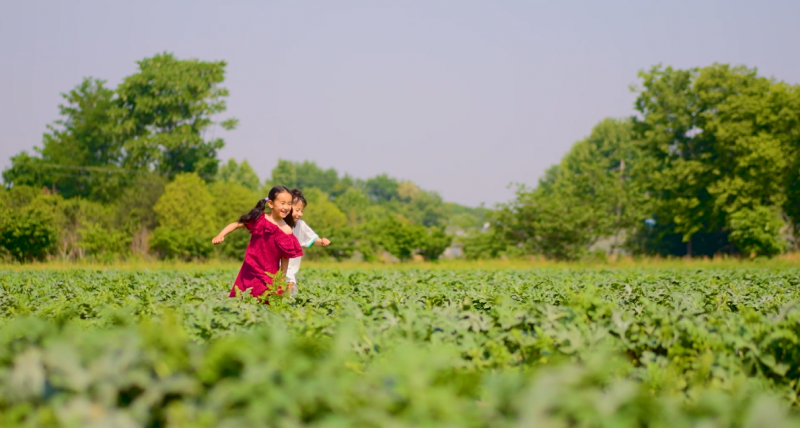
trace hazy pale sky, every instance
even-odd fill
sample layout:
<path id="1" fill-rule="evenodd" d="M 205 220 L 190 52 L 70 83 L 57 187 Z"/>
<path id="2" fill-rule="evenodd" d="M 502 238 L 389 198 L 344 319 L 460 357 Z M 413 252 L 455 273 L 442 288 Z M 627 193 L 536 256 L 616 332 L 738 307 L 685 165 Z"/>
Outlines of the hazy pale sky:
<path id="1" fill-rule="evenodd" d="M 548 166 L 555 163 L 602 118 L 632 115 L 633 94 L 627 88 L 637 82 L 637 72 L 659 63 L 684 68 L 721 62 L 758 67 L 760 74 L 800 84 L 800 0 L 593 1 L 302 1 L 68 1 L 4 0 L 0 8 L 0 169 L 10 166 L 9 156 L 39 145 L 46 125 L 56 119 L 60 96 L 88 76 L 106 79 L 112 87 L 137 70 L 135 61 L 167 50 L 180 58 L 227 61 L 228 115 L 241 120 L 237 131 L 217 133 L 227 140 L 220 158 L 248 159 L 263 180 L 279 158 L 314 161 L 361 178 L 386 173 L 441 193 L 444 199 L 473 206 L 508 201 L 513 195 L 509 182 L 534 184 Z"/>

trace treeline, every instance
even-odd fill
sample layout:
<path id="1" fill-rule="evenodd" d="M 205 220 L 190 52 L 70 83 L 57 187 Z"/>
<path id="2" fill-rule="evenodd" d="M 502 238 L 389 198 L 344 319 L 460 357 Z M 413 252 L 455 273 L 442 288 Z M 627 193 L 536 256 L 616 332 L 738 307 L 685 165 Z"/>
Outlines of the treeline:
<path id="1" fill-rule="evenodd" d="M 35 154 L 23 152 L 12 158 L 12 165 L 2 173 L 6 189 L 0 195 L 0 256 L 24 262 L 49 258 L 109 260 L 144 256 L 181 259 L 242 258 L 249 236 L 246 232 L 232 234 L 223 246 L 214 248 L 209 241 L 224 226 L 252 208 L 276 184 L 303 189 L 309 203 L 305 218 L 315 230 L 332 240 L 335 245 L 310 251 L 307 256 L 373 260 L 388 256 L 403 260 L 419 257 L 435 261 L 452 242 L 453 232 L 480 228 L 485 221 L 485 210 L 444 202 L 437 193 L 423 190 L 413 183 L 381 175 L 361 181 L 331 169 L 324 170 L 312 162 L 281 161 L 278 144 L 275 156 L 279 163 L 263 183 L 247 162 L 231 160 L 220 166 L 217 153 L 224 145 L 223 138 L 213 137 L 216 126 L 233 130 L 237 123 L 234 118 L 217 123 L 211 119 L 225 112 L 228 93 L 223 87 L 225 63 L 178 59 L 170 54 L 160 54 L 140 61 L 138 72 L 124 79 L 116 89 L 107 88 L 102 80 L 88 78 L 65 96 L 66 104 L 59 106 L 62 118 L 50 126 Z"/>
<path id="2" fill-rule="evenodd" d="M 234 129 L 237 120 L 212 121 L 225 111 L 224 62 L 180 60 L 167 53 L 140 61 L 138 71 L 112 90 L 101 80 L 87 79 L 64 96 L 60 119 L 50 126 L 35 154 L 19 153 L 3 173 L 5 190 L 0 197 L 0 252 L 4 257 L 24 261 L 52 257 L 110 259 L 147 255 L 172 259 L 241 258 L 248 238 L 246 233 L 233 234 L 222 248 L 212 248 L 209 240 L 220 228 L 248 210 L 276 184 L 303 189 L 310 203 L 305 217 L 315 230 L 334 241 L 332 246 L 308 252 L 311 257 L 378 259 L 384 257 L 437 259 L 454 242 L 469 259 L 540 255 L 552 259 L 572 260 L 611 253 L 671 256 L 771 256 L 797 248 L 800 229 L 800 87 L 757 75 L 757 70 L 720 64 L 684 70 L 658 66 L 641 73 L 633 117 L 602 120 L 586 138 L 576 143 L 558 165 L 549 168 L 535 187 L 519 186 L 515 199 L 490 211 L 444 202 L 438 194 L 384 175 L 362 180 L 307 162 L 280 161 L 280 146 L 276 144 L 277 165 L 263 182 L 246 161 L 220 164 L 216 154 L 225 141 L 215 136 L 215 128 Z"/>
<path id="3" fill-rule="evenodd" d="M 590 255 L 591 251 L 676 256 L 708 256 L 727 254 L 749 257 L 772 256 L 796 247 L 800 227 L 800 87 L 759 76 L 755 69 L 717 64 L 707 67 L 682 70 L 658 66 L 640 74 L 634 117 L 619 120 L 607 119 L 599 123 L 587 138 L 576 143 L 560 163 L 549 169 L 535 188 L 519 187 L 516 198 L 490 214 L 492 227 L 488 233 L 473 233 L 465 242 L 466 257 L 477 258 L 539 254 L 552 258 L 572 260 Z"/>

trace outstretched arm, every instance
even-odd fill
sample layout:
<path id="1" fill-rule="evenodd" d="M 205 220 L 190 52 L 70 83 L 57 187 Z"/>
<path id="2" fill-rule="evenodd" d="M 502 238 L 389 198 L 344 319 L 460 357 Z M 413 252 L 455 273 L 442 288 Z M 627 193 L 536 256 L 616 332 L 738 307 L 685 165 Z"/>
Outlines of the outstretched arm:
<path id="1" fill-rule="evenodd" d="M 318 245 L 327 246 L 331 243 L 330 242 L 327 238 L 320 238 L 316 240 L 315 240 L 313 244 L 314 245 Z"/>
<path id="2" fill-rule="evenodd" d="M 222 243 L 224 240 L 225 236 L 237 229 L 244 227 L 244 223 L 234 222 L 225 227 L 217 236 L 212 239 L 212 243 L 215 245 Z"/>

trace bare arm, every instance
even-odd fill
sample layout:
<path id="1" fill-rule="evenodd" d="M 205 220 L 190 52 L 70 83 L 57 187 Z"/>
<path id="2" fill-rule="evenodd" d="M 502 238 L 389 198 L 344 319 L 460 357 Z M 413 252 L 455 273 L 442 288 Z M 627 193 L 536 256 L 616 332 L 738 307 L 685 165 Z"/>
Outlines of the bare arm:
<path id="1" fill-rule="evenodd" d="M 216 237 L 212 239 L 212 243 L 216 245 L 221 243 L 224 241 L 224 237 L 235 230 L 244 227 L 244 223 L 234 222 L 225 227 Z"/>
<path id="2" fill-rule="evenodd" d="M 318 245 L 327 246 L 331 243 L 330 242 L 327 238 L 320 238 L 316 240 L 315 240 L 313 244 L 311 245 Z"/>

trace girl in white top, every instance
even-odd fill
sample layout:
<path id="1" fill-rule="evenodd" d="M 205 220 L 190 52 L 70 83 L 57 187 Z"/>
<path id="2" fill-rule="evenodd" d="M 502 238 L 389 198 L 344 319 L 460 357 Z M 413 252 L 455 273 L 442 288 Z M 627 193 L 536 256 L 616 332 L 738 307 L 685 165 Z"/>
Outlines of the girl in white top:
<path id="1" fill-rule="evenodd" d="M 293 197 L 292 208 L 292 212 L 295 222 L 293 229 L 293 233 L 298 240 L 301 246 L 306 248 L 315 245 L 327 246 L 331 242 L 325 238 L 320 238 L 302 219 L 307 202 L 302 193 L 298 188 L 291 191 Z M 296 275 L 299 270 L 301 262 L 301 257 L 289 259 L 286 274 L 286 281 L 289 283 L 290 295 L 297 295 L 297 286 Z"/>

